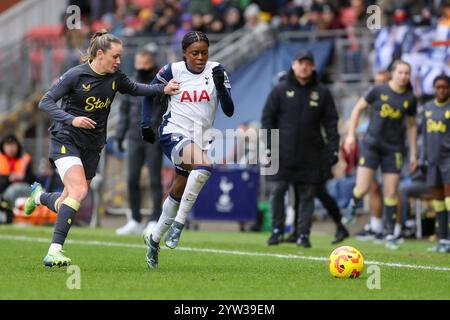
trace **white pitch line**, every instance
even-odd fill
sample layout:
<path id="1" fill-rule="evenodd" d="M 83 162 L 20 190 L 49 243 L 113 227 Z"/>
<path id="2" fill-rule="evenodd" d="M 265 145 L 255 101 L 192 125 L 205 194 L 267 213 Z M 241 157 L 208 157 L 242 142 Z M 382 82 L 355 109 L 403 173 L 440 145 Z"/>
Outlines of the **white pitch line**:
<path id="1" fill-rule="evenodd" d="M 238 251 L 202 248 L 182 247 L 178 247 L 177 250 L 182 251 L 186 251 L 206 253 L 215 253 L 237 255 L 263 257 L 270 257 L 286 259 L 293 259 L 317 261 L 328 261 L 328 258 L 311 256 L 302 256 L 290 254 L 261 253 L 255 252 Z M 383 262 L 379 261 L 371 261 L 367 260 L 364 264 L 369 264 L 392 267 L 423 270 L 444 271 L 450 271 L 450 267 L 446 267 L 430 266 L 407 264 Z M 67 240 L 66 243 L 78 245 L 107 246 L 111 247 L 134 248 L 143 249 L 147 247 L 145 245 L 111 242 L 107 242 L 86 240 Z M 51 240 L 47 238 L 32 237 L 24 236 L 0 235 L 0 239 L 6 240 L 25 241 L 46 243 L 50 243 Z M 163 246 L 162 249 L 166 249 Z"/>

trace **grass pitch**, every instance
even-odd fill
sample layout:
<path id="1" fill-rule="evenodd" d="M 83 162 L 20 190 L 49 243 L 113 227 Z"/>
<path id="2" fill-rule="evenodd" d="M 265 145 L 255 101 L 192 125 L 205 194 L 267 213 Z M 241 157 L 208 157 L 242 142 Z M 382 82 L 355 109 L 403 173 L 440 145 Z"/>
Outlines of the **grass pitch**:
<path id="1" fill-rule="evenodd" d="M 291 243 L 268 247 L 266 241 L 268 234 L 256 233 L 184 231 L 179 248 L 172 250 L 161 248 L 158 271 L 148 269 L 145 260 L 145 246 L 139 236 L 117 237 L 111 229 L 92 229 L 72 228 L 65 249 L 66 254 L 79 269 L 79 281 L 73 279 L 77 268 L 57 267 L 49 268 L 42 266 L 42 260 L 46 253 L 52 236 L 53 228 L 39 227 L 0 226 L 0 299 L 167 299 L 171 300 L 196 299 L 228 300 L 323 299 L 450 299 L 450 254 L 427 253 L 425 249 L 432 244 L 425 241 L 406 241 L 399 251 L 387 251 L 384 246 L 349 239 L 341 244 L 354 246 L 361 251 L 366 261 L 365 270 L 359 279 L 335 279 L 328 274 L 327 257 L 336 246 L 330 245 L 331 236 L 313 235 L 311 239 L 313 248 L 304 250 Z M 367 284 L 373 283 L 373 274 L 367 273 L 368 267 L 378 265 L 380 273 L 380 289 L 369 289 Z M 80 289 L 70 289 L 78 284 Z"/>

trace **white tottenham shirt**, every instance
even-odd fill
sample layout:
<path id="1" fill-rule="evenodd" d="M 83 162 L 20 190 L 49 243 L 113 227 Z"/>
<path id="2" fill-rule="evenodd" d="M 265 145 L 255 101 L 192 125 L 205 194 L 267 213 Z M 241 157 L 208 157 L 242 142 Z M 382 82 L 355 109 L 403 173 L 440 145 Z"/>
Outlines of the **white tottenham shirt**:
<path id="1" fill-rule="evenodd" d="M 184 61 L 180 61 L 167 66 L 160 71 L 157 76 L 158 80 L 164 83 L 168 82 L 172 78 L 178 81 L 180 86 L 180 90 L 179 94 L 171 96 L 168 104 L 168 108 L 163 117 L 162 130 L 162 134 L 169 134 L 177 133 L 194 140 L 194 142 L 203 148 L 207 148 L 210 138 L 205 132 L 213 127 L 215 117 L 218 105 L 218 100 L 216 88 L 212 76 L 212 69 L 220 63 L 208 61 L 203 72 L 196 74 L 188 70 Z M 231 87 L 227 75 L 225 74 L 225 85 L 229 90 Z"/>

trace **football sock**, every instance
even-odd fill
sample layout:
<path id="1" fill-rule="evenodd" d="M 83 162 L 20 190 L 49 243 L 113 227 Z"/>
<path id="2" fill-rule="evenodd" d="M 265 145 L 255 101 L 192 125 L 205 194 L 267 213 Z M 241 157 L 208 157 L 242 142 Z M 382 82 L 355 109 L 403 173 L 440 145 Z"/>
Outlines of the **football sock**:
<path id="1" fill-rule="evenodd" d="M 80 203 L 74 199 L 67 197 L 62 203 L 60 207 L 55 226 L 53 238 L 52 243 L 60 244 L 62 246 L 64 243 L 71 226 L 76 213 L 80 207 Z"/>
<path id="2" fill-rule="evenodd" d="M 448 237 L 448 214 L 446 208 L 446 204 L 444 201 L 440 200 L 433 200 L 432 203 L 434 209 L 436 214 L 436 222 L 437 226 L 436 226 L 438 234 L 439 239 L 447 239 Z"/>
<path id="3" fill-rule="evenodd" d="M 42 204 L 54 212 L 57 212 L 57 206 L 59 197 L 60 199 L 61 193 L 42 193 L 40 197 L 40 204 Z"/>
<path id="4" fill-rule="evenodd" d="M 387 233 L 389 235 L 393 235 L 394 233 L 394 229 L 397 210 L 397 206 L 398 202 L 397 198 L 390 198 L 386 197 L 384 200 L 384 209 L 386 225 Z"/>
<path id="5" fill-rule="evenodd" d="M 357 208 L 361 200 L 363 195 L 356 191 L 356 188 L 354 188 L 353 191 L 353 195 L 352 200 L 350 204 L 352 213 L 354 215 Z"/>
<path id="6" fill-rule="evenodd" d="M 162 207 L 162 212 L 160 217 L 157 223 L 152 232 L 151 238 L 155 243 L 159 243 L 162 237 L 172 224 L 177 213 L 180 203 L 179 201 L 175 200 L 173 196 L 169 195 L 165 200 Z"/>
<path id="7" fill-rule="evenodd" d="M 48 254 L 53 254 L 57 252 L 62 250 L 62 246 L 61 244 L 53 243 L 50 246 L 49 251 L 48 249 Z"/>
<path id="8" fill-rule="evenodd" d="M 450 240 L 450 197 L 445 197 L 445 205 L 447 213 L 447 221 L 448 225 L 447 234 L 447 239 Z"/>
<path id="9" fill-rule="evenodd" d="M 378 233 L 382 233 L 383 229 L 383 226 L 382 219 L 378 217 L 371 216 L 370 219 L 370 228 L 373 232 Z"/>
<path id="10" fill-rule="evenodd" d="M 397 223 L 395 223 L 394 231 L 394 235 L 396 238 L 401 236 L 402 228 L 401 224 Z"/>
<path id="11" fill-rule="evenodd" d="M 445 202 L 441 200 L 433 200 L 432 203 L 434 209 L 436 214 L 436 220 L 438 236 L 440 240 L 449 238 L 448 237 L 448 216 L 446 208 Z"/>
<path id="12" fill-rule="evenodd" d="M 201 190 L 209 178 L 211 174 L 211 169 L 208 167 L 198 167 L 191 171 L 187 180 L 186 186 L 182 196 L 181 202 L 178 211 L 175 221 L 180 223 L 185 224 L 186 219 L 194 204 Z"/>

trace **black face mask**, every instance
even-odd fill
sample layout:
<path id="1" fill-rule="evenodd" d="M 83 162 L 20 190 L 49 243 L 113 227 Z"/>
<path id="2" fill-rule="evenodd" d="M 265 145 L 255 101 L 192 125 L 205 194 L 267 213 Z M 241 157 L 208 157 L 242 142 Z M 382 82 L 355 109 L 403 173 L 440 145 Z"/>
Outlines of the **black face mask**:
<path id="1" fill-rule="evenodd" d="M 150 69 L 138 69 L 136 70 L 138 79 L 143 82 L 151 80 L 152 74 L 153 76 L 152 71 L 154 70 Z"/>

